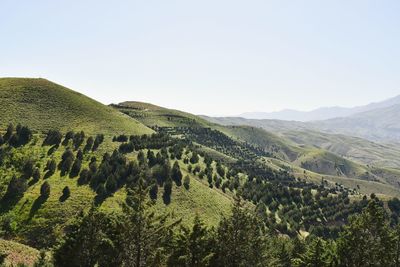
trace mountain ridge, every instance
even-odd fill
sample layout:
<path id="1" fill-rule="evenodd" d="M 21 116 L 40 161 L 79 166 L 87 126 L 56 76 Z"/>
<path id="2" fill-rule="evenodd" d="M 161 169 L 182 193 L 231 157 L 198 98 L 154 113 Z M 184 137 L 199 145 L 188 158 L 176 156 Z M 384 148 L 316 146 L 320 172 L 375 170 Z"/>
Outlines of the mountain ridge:
<path id="1" fill-rule="evenodd" d="M 272 112 L 245 112 L 237 116 L 249 119 L 273 119 L 277 120 L 298 121 L 304 122 L 313 121 L 326 120 L 334 118 L 345 117 L 351 116 L 360 113 L 365 112 L 376 109 L 381 108 L 389 107 L 393 105 L 400 104 L 400 94 L 391 98 L 382 101 L 374 102 L 364 105 L 353 107 L 342 107 L 338 106 L 326 107 L 322 107 L 308 111 L 300 111 L 292 109 L 285 109 L 280 111 Z"/>

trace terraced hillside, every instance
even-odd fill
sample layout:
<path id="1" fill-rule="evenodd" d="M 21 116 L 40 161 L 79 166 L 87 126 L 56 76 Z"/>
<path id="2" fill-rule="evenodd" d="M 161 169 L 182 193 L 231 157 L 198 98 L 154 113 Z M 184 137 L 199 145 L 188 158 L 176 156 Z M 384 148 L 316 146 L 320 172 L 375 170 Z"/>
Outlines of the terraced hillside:
<path id="1" fill-rule="evenodd" d="M 151 133 L 152 131 L 140 123 L 88 97 L 57 84 L 44 79 L 16 78 L 0 78 L 0 111 L 2 115 L 0 118 L 0 129 L 5 129 L 10 122 L 16 124 L 20 123 L 29 127 L 35 131 L 41 132 L 45 132 L 50 129 L 55 129 L 66 131 L 73 129 L 83 130 L 88 133 L 101 133 L 111 135 L 118 133 L 137 134 L 142 134 Z"/>

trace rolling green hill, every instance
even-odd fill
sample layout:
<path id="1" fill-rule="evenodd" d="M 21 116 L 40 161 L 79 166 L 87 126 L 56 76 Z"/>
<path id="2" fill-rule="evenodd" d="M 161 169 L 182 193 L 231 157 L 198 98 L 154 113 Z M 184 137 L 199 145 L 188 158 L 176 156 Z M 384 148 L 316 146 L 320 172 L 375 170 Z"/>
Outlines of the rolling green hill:
<path id="1" fill-rule="evenodd" d="M 149 127 L 153 127 L 157 126 L 162 127 L 196 127 L 203 127 L 210 126 L 210 123 L 203 119 L 197 116 L 184 112 L 176 110 L 164 108 L 162 107 L 147 103 L 134 101 L 127 101 L 111 106 L 130 116 L 131 117 L 136 119 Z"/>
<path id="2" fill-rule="evenodd" d="M 5 129 L 9 123 L 20 123 L 27 126 L 36 131 L 44 132 L 50 129 L 55 129 L 66 131 L 71 129 L 82 130 L 88 133 L 101 133 L 111 135 L 119 133 L 136 134 L 140 134 L 151 133 L 152 131 L 140 123 L 117 111 L 81 94 L 59 85 L 44 79 L 12 78 L 0 78 L 0 110 L 1 114 L 0 121 L 0 129 Z"/>
<path id="3" fill-rule="evenodd" d="M 234 125 L 246 125 L 263 129 L 285 138 L 300 146 L 309 146 L 326 150 L 345 158 L 363 164 L 372 165 L 389 168 L 400 168 L 400 147 L 398 143 L 382 143 L 370 141 L 366 139 L 340 134 L 327 133 L 319 131 L 310 124 L 293 121 L 265 120 L 256 120 L 233 117 L 222 117 L 214 118 L 203 116 L 201 117 L 213 123 L 218 123 L 225 126 Z M 351 117 L 342 120 L 350 120 Z M 390 117 L 392 121 L 394 117 Z M 351 122 L 348 126 L 351 127 Z M 371 134 L 375 133 L 372 130 Z M 348 133 L 352 131 L 350 129 Z"/>
<path id="4" fill-rule="evenodd" d="M 354 180 L 375 182 L 374 186 L 379 192 L 391 195 L 399 190 L 400 172 L 389 168 L 396 166 L 399 162 L 395 148 L 378 144 L 359 138 L 344 136 L 325 134 L 314 131 L 296 130 L 298 131 L 286 131 L 294 127 L 302 130 L 302 123 L 296 123 L 275 121 L 261 120 L 248 120 L 240 118 L 213 118 L 198 116 L 145 103 L 131 101 L 112 106 L 140 121 L 150 127 L 157 127 L 175 128 L 186 127 L 191 128 L 204 127 L 219 131 L 240 144 L 250 144 L 259 148 L 269 154 L 267 158 L 271 157 L 283 160 L 297 176 L 315 181 L 324 177 L 329 180 L 342 183 L 347 177 L 351 182 L 344 182 L 352 188 L 358 187 Z M 279 128 L 278 135 L 254 126 L 259 122 L 264 122 L 273 129 Z M 280 169 L 268 159 L 265 164 L 269 167 Z M 368 188 L 365 192 L 371 192 L 371 186 L 362 186 L 361 192 Z M 312 172 L 313 176 L 302 176 L 303 171 Z M 221 150 L 224 154 L 228 153 Z"/>

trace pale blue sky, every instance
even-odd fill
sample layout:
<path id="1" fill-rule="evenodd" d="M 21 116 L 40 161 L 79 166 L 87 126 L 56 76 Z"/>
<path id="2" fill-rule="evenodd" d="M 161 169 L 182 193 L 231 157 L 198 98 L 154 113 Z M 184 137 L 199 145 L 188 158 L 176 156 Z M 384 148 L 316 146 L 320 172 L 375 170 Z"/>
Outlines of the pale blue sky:
<path id="1" fill-rule="evenodd" d="M 141 100 L 198 114 L 217 115 L 233 115 L 248 111 L 271 111 L 287 108 L 307 110 L 322 106 L 352 106 L 385 99 L 400 93 L 400 1 L 335 0 L 293 1 L 278 0 L 274 1 L 230 0 L 172 1 L 122 1 L 0 0 L 0 76 L 44 77 L 86 94 L 106 104 L 129 100 Z"/>

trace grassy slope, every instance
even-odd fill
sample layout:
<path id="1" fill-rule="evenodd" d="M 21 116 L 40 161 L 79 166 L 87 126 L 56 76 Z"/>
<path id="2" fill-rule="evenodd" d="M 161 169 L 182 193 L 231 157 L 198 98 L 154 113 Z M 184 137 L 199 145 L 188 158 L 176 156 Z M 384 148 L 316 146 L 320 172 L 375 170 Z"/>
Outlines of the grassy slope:
<path id="1" fill-rule="evenodd" d="M 16 266 L 19 264 L 24 264 L 28 266 L 32 266 L 33 264 L 37 259 L 39 255 L 39 251 L 30 247 L 20 244 L 16 242 L 0 239 L 0 253 L 8 255 L 5 260 L 6 267 L 7 266 Z"/>
<path id="2" fill-rule="evenodd" d="M 128 113 L 131 117 L 135 118 L 144 124 L 150 127 L 153 126 L 167 127 L 194 126 L 200 126 L 205 127 L 211 125 L 207 121 L 196 116 L 188 113 L 176 110 L 168 109 L 154 105 L 146 103 L 133 101 L 121 102 L 123 103 L 118 104 L 118 109 L 124 113 Z"/>
<path id="3" fill-rule="evenodd" d="M 390 168 L 400 168 L 400 146 L 397 144 L 382 144 L 356 137 L 346 135 L 323 133 L 318 131 L 310 124 L 300 122 L 292 121 L 266 120 L 255 120 L 233 117 L 225 117 L 213 118 L 202 116 L 207 120 L 214 123 L 219 123 L 223 125 L 245 125 L 262 128 L 266 130 L 277 134 L 290 140 L 299 145 L 306 145 L 324 149 L 343 157 L 364 164 L 368 164 Z"/>
<path id="4" fill-rule="evenodd" d="M 342 135 L 327 134 L 315 131 L 289 131 L 282 134 L 289 139 L 298 144 L 302 144 L 313 145 L 357 162 L 371 165 L 380 166 L 391 168 L 400 168 L 400 147 L 397 145 L 389 145 L 372 142 L 364 139 Z"/>
<path id="5" fill-rule="evenodd" d="M 16 233 L 22 242 L 34 233 L 41 243 L 46 238 L 49 230 L 57 236 L 62 236 L 62 228 L 82 211 L 89 208 L 93 202 L 95 193 L 88 185 L 77 185 L 77 177 L 61 176 L 58 169 L 54 175 L 46 179 L 50 185 L 51 189 L 50 197 L 43 203 L 39 203 L 40 189 L 43 182 L 44 167 L 48 159 L 47 152 L 51 147 L 41 147 L 41 140 L 37 140 L 36 144 L 14 149 L 15 157 L 21 159 L 31 158 L 40 163 L 42 176 L 39 182 L 29 187 L 23 197 L 8 213 L 16 224 Z M 206 180 L 199 180 L 195 175 L 191 175 L 191 184 L 189 190 L 174 185 L 172 192 L 172 202 L 166 206 L 162 201 L 162 188 L 160 188 L 156 208 L 157 212 L 171 212 L 177 220 L 182 218 L 184 224 L 190 224 L 197 212 L 209 225 L 216 226 L 222 215 L 228 215 L 232 201 L 230 194 L 224 194 L 221 190 L 209 188 Z M 106 138 L 105 142 L 101 145 L 98 151 L 85 154 L 82 169 L 87 166 L 91 157 L 96 156 L 99 162 L 104 152 L 112 152 L 120 143 L 111 142 L 111 138 Z M 102 204 L 101 209 L 111 212 L 120 210 L 120 203 L 124 201 L 126 190 L 122 189 L 109 198 Z M 3 176 L 1 181 L 3 185 L 3 194 L 6 185 L 16 171 L 8 168 L 7 174 Z M 62 190 L 66 185 L 70 188 L 71 196 L 65 201 L 61 203 Z M 56 150 L 52 156 L 58 163 L 65 148 L 62 146 Z M 186 166 L 180 161 L 184 177 L 187 173 Z M 131 153 L 126 156 L 131 159 L 136 158 L 136 153 Z M 1 168 L 0 174 L 5 174 L 5 168 Z"/>
<path id="6" fill-rule="evenodd" d="M 261 147 L 269 151 L 273 151 L 274 156 L 281 162 L 285 162 L 285 168 L 289 168 L 299 177 L 303 176 L 304 171 L 312 174 L 309 180 L 319 182 L 323 176 L 324 178 L 353 188 L 362 183 L 361 191 L 368 194 L 375 191 L 382 194 L 397 195 L 399 185 L 397 182 L 400 177 L 400 173 L 391 169 L 379 168 L 367 166 L 359 162 L 352 161 L 352 159 L 337 155 L 328 151 L 328 146 L 320 148 L 308 143 L 295 142 L 299 140 L 294 140 L 273 134 L 257 127 L 240 125 L 243 121 L 223 120 L 224 124 L 234 123 L 234 126 L 214 124 L 215 119 L 208 121 L 203 117 L 197 116 L 187 113 L 140 102 L 123 102 L 118 108 L 137 119 L 148 126 L 187 127 L 208 127 L 219 130 L 232 138 L 244 141 Z M 279 169 L 283 166 L 276 166 L 270 159 L 265 162 L 270 167 Z M 374 151 L 378 152 L 380 150 L 370 145 Z M 342 146 L 350 146 L 350 141 Z M 306 136 L 306 131 L 300 137 Z M 364 146 L 359 144 L 360 149 Z M 306 166 L 307 169 L 301 168 Z"/>
<path id="7" fill-rule="evenodd" d="M 88 133 L 95 133 L 114 134 L 119 133 L 140 134 L 149 133 L 152 131 L 142 124 L 127 116 L 86 96 L 44 79 L 16 78 L 0 78 L 0 112 L 2 115 L 0 118 L 0 129 L 5 127 L 11 122 L 26 125 L 37 131 L 46 131 L 49 129 L 58 129 L 63 131 L 74 130 L 83 130 Z"/>

